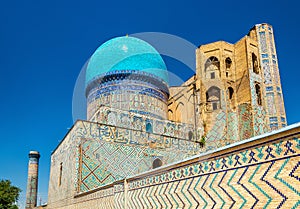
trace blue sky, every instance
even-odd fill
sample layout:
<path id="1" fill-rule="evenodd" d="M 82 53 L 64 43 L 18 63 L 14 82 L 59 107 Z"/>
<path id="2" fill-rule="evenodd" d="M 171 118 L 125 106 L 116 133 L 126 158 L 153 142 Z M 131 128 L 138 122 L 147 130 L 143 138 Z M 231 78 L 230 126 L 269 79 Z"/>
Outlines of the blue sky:
<path id="1" fill-rule="evenodd" d="M 37 150 L 41 152 L 39 182 L 39 193 L 43 203 L 47 199 L 47 195 L 50 160 L 50 155 L 65 134 L 72 125 L 72 95 L 77 76 L 86 61 L 100 44 L 113 37 L 142 32 L 162 32 L 177 35 L 197 45 L 222 40 L 234 43 L 247 34 L 250 28 L 255 24 L 266 22 L 274 26 L 276 44 L 288 122 L 290 124 L 300 121 L 299 95 L 300 89 L 299 83 L 300 71 L 298 66 L 300 45 L 299 40 L 299 1 L 268 1 L 164 1 L 160 0 L 144 1 L 65 1 L 16 1 L 12 0 L 0 3 L 0 84 L 1 102 L 0 114 L 1 118 L 0 131 L 1 148 L 0 157 L 0 178 L 10 179 L 13 183 L 22 189 L 21 199 L 25 197 L 28 155 L 29 150 Z M 186 67 L 168 58 L 166 64 L 172 72 Z M 189 73 L 181 73 L 183 77 L 189 77 Z"/>

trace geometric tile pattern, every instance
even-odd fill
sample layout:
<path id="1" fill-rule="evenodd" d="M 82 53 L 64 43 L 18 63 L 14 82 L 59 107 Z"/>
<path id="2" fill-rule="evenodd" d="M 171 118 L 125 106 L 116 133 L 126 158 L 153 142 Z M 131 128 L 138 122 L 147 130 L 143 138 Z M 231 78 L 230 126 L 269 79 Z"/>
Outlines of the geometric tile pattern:
<path id="1" fill-rule="evenodd" d="M 238 130 L 239 132 L 238 127 L 239 127 L 238 120 L 238 116 L 236 112 L 230 112 L 232 111 L 228 112 L 228 123 L 227 132 L 227 136 L 229 140 L 229 143 L 233 143 L 237 141 L 239 137 L 238 134 Z"/>
<path id="2" fill-rule="evenodd" d="M 200 149 L 194 141 L 187 140 L 186 138 L 175 137 L 171 137 L 166 135 L 161 135 L 153 133 L 149 133 L 145 131 L 130 129 L 116 126 L 90 122 L 79 121 L 73 131 L 76 135 L 76 138 L 85 139 L 96 139 L 100 141 L 112 142 L 116 142 L 124 144 L 131 144 L 144 146 L 148 146 L 151 144 L 157 148 L 176 149 L 184 151 L 192 151 L 194 152 Z M 170 128 L 172 124 L 166 125 Z"/>
<path id="3" fill-rule="evenodd" d="M 274 60 L 272 65 L 273 69 L 274 80 L 276 85 L 279 86 L 280 84 L 280 80 L 279 71 L 276 63 L 278 63 Z"/>
<path id="4" fill-rule="evenodd" d="M 200 146 L 192 141 L 160 135 L 139 130 L 136 130 L 97 123 L 82 122 L 73 130 L 81 141 L 78 145 L 76 168 L 76 176 L 75 185 L 77 192 L 85 192 L 111 183 L 135 174 L 150 170 L 153 162 L 156 158 L 160 158 L 165 165 L 183 159 L 199 152 Z M 171 135 L 177 135 L 175 123 L 166 123 L 168 133 L 172 133 L 171 128 L 176 132 Z"/>
<path id="5" fill-rule="evenodd" d="M 143 146 L 138 146 L 126 145 L 118 143 L 112 143 L 90 139 L 88 140 L 83 140 L 82 144 L 81 144 L 79 172 L 80 178 L 78 192 L 85 192 L 111 183 L 130 176 L 152 169 L 152 163 L 156 158 L 160 158 L 163 162 L 164 165 L 182 159 L 184 153 L 174 152 L 167 152 L 163 150 L 155 149 Z"/>
<path id="6" fill-rule="evenodd" d="M 271 53 L 274 54 L 275 52 L 275 50 L 273 40 L 273 34 L 270 30 L 269 33 L 269 43 L 268 43 L 271 50 Z"/>
<path id="7" fill-rule="evenodd" d="M 273 104 L 275 104 L 274 93 L 272 92 L 266 94 L 267 105 L 269 113 L 269 115 L 276 115 L 276 105 Z"/>
<path id="8" fill-rule="evenodd" d="M 87 95 L 87 109 L 88 121 L 93 116 L 98 109 L 102 105 L 124 110 L 131 111 L 163 119 L 167 118 L 167 114 L 166 109 L 167 109 L 168 89 L 168 85 L 163 81 L 161 79 L 144 72 L 132 70 L 121 71 L 117 70 L 115 71 L 111 71 L 96 78 L 86 87 Z"/>
<path id="9" fill-rule="evenodd" d="M 277 106 L 279 106 L 279 108 L 280 114 L 284 116 L 285 114 L 284 106 L 283 101 L 282 94 L 281 93 L 277 93 Z"/>
<path id="10" fill-rule="evenodd" d="M 254 120 L 254 134 L 255 136 L 260 135 L 267 132 L 268 130 L 267 124 L 265 123 L 266 119 L 266 112 L 264 108 L 260 106 L 256 105 L 253 109 L 253 115 L 255 115 Z"/>
<path id="11" fill-rule="evenodd" d="M 299 177 L 300 153 L 300 141 L 297 137 L 292 139 L 262 145 L 232 153 L 211 159 L 198 162 L 157 175 L 150 176 L 129 182 L 128 203 L 129 208 L 300 208 L 300 181 Z"/>
<path id="12" fill-rule="evenodd" d="M 248 137 L 241 139 L 245 139 L 248 138 L 252 136 L 260 135 L 267 132 L 268 130 L 267 122 L 266 117 L 266 112 L 265 107 L 261 104 L 259 106 L 257 91 L 256 93 L 256 88 L 257 82 L 261 88 L 260 91 L 261 97 L 262 100 L 263 98 L 264 93 L 263 95 L 264 90 L 262 89 L 263 85 L 261 76 L 254 73 L 253 70 L 250 70 L 250 77 L 251 97 L 251 103 L 252 107 L 250 110 L 252 114 L 252 116 L 251 120 L 253 120 L 253 126 L 252 135 Z M 260 102 L 264 104 L 264 99 Z M 242 123 L 242 121 L 239 122 Z"/>
<path id="13" fill-rule="evenodd" d="M 111 188 L 103 189 L 95 194 L 95 193 L 90 194 L 86 194 L 83 196 L 79 196 L 74 199 L 75 201 L 72 206 L 74 207 L 68 207 L 66 208 L 73 209 L 84 209 L 88 208 L 93 209 L 100 208 L 98 209 L 107 208 L 114 208 L 115 203 L 115 199 L 114 195 L 115 195 L 114 189 L 113 187 L 109 187 Z M 86 201 L 92 199 L 94 201 Z"/>
<path id="14" fill-rule="evenodd" d="M 226 114 L 224 111 L 220 110 L 216 116 L 216 118 L 215 122 L 212 127 L 209 131 L 206 136 L 206 142 L 205 149 L 208 150 L 212 150 L 222 146 L 222 140 L 223 142 L 226 135 L 225 129 L 226 125 Z"/>
<path id="15" fill-rule="evenodd" d="M 115 205 L 114 209 L 115 208 L 123 209 L 125 204 L 125 197 L 124 197 L 125 195 L 124 190 L 125 192 L 124 184 L 122 183 L 118 184 L 116 184 L 114 185 L 115 199 Z"/>
<path id="16" fill-rule="evenodd" d="M 250 79 L 251 93 L 252 107 L 253 127 L 253 132 L 254 136 L 259 135 L 260 135 L 267 132 L 268 131 L 268 127 L 266 121 L 266 111 L 263 105 L 258 105 L 258 98 L 255 87 L 256 85 L 256 83 L 260 83 L 260 85 L 261 89 L 264 85 L 262 85 L 262 80 L 260 76 L 252 72 L 252 69 L 250 72 Z M 260 91 L 262 99 L 264 94 L 263 93 L 263 89 L 260 90 Z"/>
<path id="17" fill-rule="evenodd" d="M 52 201 L 54 191 L 51 185 L 50 199 L 48 207 L 57 209 L 62 208 L 74 209 L 85 208 L 124 208 L 126 203 L 128 208 L 300 208 L 300 138 L 296 135 L 287 137 L 253 142 L 226 149 L 222 151 L 204 155 L 198 158 L 187 159 L 168 168 L 146 173 L 142 175 L 138 174 L 126 181 L 122 179 L 111 184 L 98 188 L 92 192 L 78 193 L 78 190 L 71 191 L 65 185 L 62 189 L 67 191 L 70 196 L 56 202 Z M 84 136 L 79 143 L 85 155 L 85 163 L 91 163 L 90 170 L 104 164 L 103 160 L 96 162 L 97 154 L 101 154 L 103 158 L 107 158 L 106 152 L 113 158 L 116 154 L 110 146 L 101 149 L 101 153 L 96 147 L 102 144 L 119 144 L 94 139 L 87 137 L 94 132 L 90 130 L 87 122 L 76 122 L 73 132 L 68 135 L 68 140 L 74 140 L 81 135 Z M 113 163 L 123 160 L 119 155 L 118 159 L 110 159 Z M 93 155 L 96 166 L 88 160 Z M 67 192 L 60 193 L 58 186 L 55 191 L 59 195 Z M 72 179 L 64 179 L 61 181 L 72 182 Z M 55 152 L 64 155 L 62 149 Z M 66 146 L 67 150 L 75 150 L 71 147 Z M 67 154 L 72 160 L 73 154 Z M 89 175 L 85 173 L 81 180 Z M 130 149 L 125 152 L 130 155 Z M 125 147 L 130 145 L 120 144 Z M 143 149 L 142 146 L 134 146 Z M 78 163 L 83 159 L 79 158 Z M 54 181 L 57 178 L 50 178 Z M 65 147 L 62 143 L 60 147 Z M 73 163 L 70 168 L 74 167 Z"/>
<path id="18" fill-rule="evenodd" d="M 238 107 L 239 115 L 239 131 L 240 137 L 238 137 L 242 140 L 243 139 L 247 139 L 253 136 L 253 131 L 252 112 L 251 105 L 246 103 L 242 104 L 241 103 Z"/>
<path id="19" fill-rule="evenodd" d="M 252 166 L 218 172 L 207 175 L 197 176 L 183 180 L 179 180 L 166 183 L 162 182 L 153 186 L 136 189 L 129 192 L 128 201 L 129 208 L 299 208 L 300 204 L 300 183 L 284 173 L 294 164 L 295 158 L 289 159 L 275 161 L 256 166 Z"/>
<path id="20" fill-rule="evenodd" d="M 98 109 L 95 115 L 92 119 L 104 124 L 115 125 L 119 127 L 132 129 L 146 132 L 146 123 L 150 123 L 153 128 L 151 133 L 158 134 L 162 134 L 168 136 L 189 139 L 189 132 L 194 130 L 193 124 L 188 124 L 182 123 L 166 120 L 161 120 L 150 116 L 144 117 L 146 116 L 136 113 L 130 112 L 109 107 L 103 106 Z"/>
<path id="21" fill-rule="evenodd" d="M 263 92 L 266 104 L 266 111 L 269 117 L 275 117 L 279 118 L 282 117 L 286 118 L 284 105 L 282 97 L 282 91 L 279 72 L 278 63 L 273 33 L 273 30 L 271 26 L 266 24 L 256 26 L 258 37 L 258 45 L 260 53 L 263 81 L 268 89 L 267 91 Z M 269 127 L 270 126 L 269 130 L 280 128 L 284 125 L 280 123 L 278 124 L 272 124 L 268 119 L 267 123 Z M 286 125 L 286 123 L 283 124 Z"/>
<path id="22" fill-rule="evenodd" d="M 262 53 L 267 53 L 267 49 L 266 36 L 265 31 L 261 32 L 259 32 L 260 40 L 260 45 Z"/>
<path id="23" fill-rule="evenodd" d="M 271 69 L 269 64 L 269 60 L 263 60 L 262 67 L 262 68 L 264 72 L 264 83 L 267 85 L 272 85 L 272 74 Z"/>
<path id="24" fill-rule="evenodd" d="M 72 128 L 59 145 L 53 152 L 51 156 L 51 164 L 49 190 L 48 204 L 56 208 L 66 204 L 63 200 L 68 200 L 81 191 L 86 191 L 91 188 L 97 188 L 101 185 L 105 185 L 110 181 L 111 183 L 115 179 L 119 179 L 121 175 L 119 170 L 126 170 L 128 169 L 114 163 L 121 163 L 116 160 L 127 159 L 127 166 L 133 166 L 137 159 L 141 159 L 142 153 L 145 155 L 144 161 L 138 161 L 140 164 L 136 166 L 136 170 L 131 170 L 132 174 L 139 171 L 144 171 L 145 168 L 149 168 L 149 164 L 142 164 L 142 162 L 149 162 L 145 160 L 147 158 L 152 162 L 155 156 L 162 158 L 163 163 L 168 163 L 183 159 L 193 155 L 200 150 L 199 144 L 184 139 L 142 132 L 143 131 L 84 121 L 77 121 Z M 135 154 L 134 153 L 140 154 L 139 158 L 130 160 Z M 132 153 L 128 158 L 124 157 L 124 153 L 128 153 Z M 108 160 L 99 160 L 104 154 Z M 107 177 L 108 172 L 115 174 Z M 113 165 L 116 165 L 117 170 L 113 170 Z M 60 168 L 62 164 L 61 178 L 60 175 Z M 101 149 L 95 150 L 95 147 L 101 147 Z M 136 148 L 130 152 L 130 147 Z M 60 177 L 62 184 L 59 184 Z M 178 134 L 175 131 L 174 135 Z M 110 151 L 115 149 L 115 152 Z M 126 174 L 123 178 L 129 175 Z M 113 146 L 110 144 L 116 144 Z M 89 151 L 94 150 L 94 152 Z"/>

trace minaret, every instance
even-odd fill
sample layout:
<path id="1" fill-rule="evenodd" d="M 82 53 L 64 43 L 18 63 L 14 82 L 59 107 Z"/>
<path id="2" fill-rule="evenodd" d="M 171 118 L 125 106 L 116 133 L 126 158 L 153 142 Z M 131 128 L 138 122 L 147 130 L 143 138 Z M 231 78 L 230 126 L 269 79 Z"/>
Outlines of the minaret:
<path id="1" fill-rule="evenodd" d="M 264 79 L 265 93 L 266 106 L 268 119 L 268 123 L 270 130 L 275 130 L 286 126 L 287 124 L 286 116 L 283 98 L 283 94 L 281 86 L 278 63 L 274 38 L 274 34 L 272 26 L 268 24 L 264 23 L 263 24 L 259 24 L 255 26 L 257 34 L 261 61 L 261 65 Z"/>
<path id="2" fill-rule="evenodd" d="M 36 206 L 37 201 L 37 197 L 38 179 L 38 168 L 40 155 L 39 152 L 35 151 L 30 151 L 29 154 L 28 174 L 27 184 L 26 199 L 26 205 L 25 209 L 30 209 Z"/>

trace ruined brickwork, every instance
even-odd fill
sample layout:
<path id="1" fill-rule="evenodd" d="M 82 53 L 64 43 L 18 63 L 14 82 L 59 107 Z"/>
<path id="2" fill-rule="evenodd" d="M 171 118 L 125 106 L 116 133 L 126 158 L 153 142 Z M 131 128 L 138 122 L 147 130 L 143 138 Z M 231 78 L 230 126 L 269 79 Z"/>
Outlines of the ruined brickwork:
<path id="1" fill-rule="evenodd" d="M 207 150 L 211 150 L 220 147 L 245 139 L 265 133 L 269 131 L 278 129 L 286 126 L 286 119 L 279 73 L 272 26 L 266 24 L 259 24 L 252 28 L 247 35 L 234 44 L 228 43 L 224 41 L 220 41 L 200 46 L 196 51 L 196 75 L 179 87 L 171 87 L 169 103 L 169 115 L 171 119 L 179 122 L 190 123 L 195 125 L 198 138 L 199 137 L 205 136 L 207 142 L 206 146 Z M 195 114 L 195 118 L 191 117 Z"/>

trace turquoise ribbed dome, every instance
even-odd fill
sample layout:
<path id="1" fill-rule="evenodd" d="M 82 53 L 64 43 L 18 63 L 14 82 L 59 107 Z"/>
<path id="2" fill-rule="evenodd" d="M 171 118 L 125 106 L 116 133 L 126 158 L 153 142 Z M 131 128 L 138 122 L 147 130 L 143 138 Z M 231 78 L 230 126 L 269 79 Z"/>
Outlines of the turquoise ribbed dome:
<path id="1" fill-rule="evenodd" d="M 118 37 L 110 40 L 101 45 L 94 53 L 90 59 L 87 67 L 86 74 L 86 85 L 98 77 L 110 72 L 126 70 L 141 71 L 151 74 L 161 79 L 168 84 L 168 74 L 166 66 L 161 56 L 151 45 L 144 41 L 140 39 L 132 37 Z"/>

